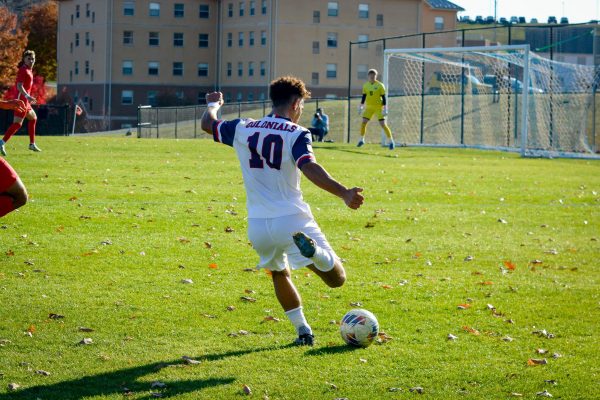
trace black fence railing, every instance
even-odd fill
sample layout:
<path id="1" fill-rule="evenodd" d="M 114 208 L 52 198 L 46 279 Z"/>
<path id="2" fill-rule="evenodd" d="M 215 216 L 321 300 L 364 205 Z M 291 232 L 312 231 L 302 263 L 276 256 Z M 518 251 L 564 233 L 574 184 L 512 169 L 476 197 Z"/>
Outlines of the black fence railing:
<path id="1" fill-rule="evenodd" d="M 44 135 L 60 136 L 70 134 L 73 117 L 73 107 L 66 105 L 56 105 L 47 104 L 43 105 L 34 105 L 33 108 L 37 115 L 38 119 L 36 126 L 36 135 Z M 13 123 L 14 112 L 7 110 L 0 110 L 0 131 L 3 132 Z M 27 135 L 27 124 L 25 121 L 21 128 L 17 133 Z"/>

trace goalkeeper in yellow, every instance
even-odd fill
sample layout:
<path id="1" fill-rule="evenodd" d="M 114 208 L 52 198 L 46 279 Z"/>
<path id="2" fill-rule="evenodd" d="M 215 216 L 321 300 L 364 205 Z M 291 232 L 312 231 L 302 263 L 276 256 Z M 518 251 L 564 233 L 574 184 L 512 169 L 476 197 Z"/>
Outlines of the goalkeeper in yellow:
<path id="1" fill-rule="evenodd" d="M 386 123 L 386 117 L 388 113 L 384 86 L 380 81 L 376 80 L 378 72 L 374 69 L 368 70 L 368 81 L 363 85 L 363 89 L 361 103 L 359 107 L 359 112 L 363 119 L 361 126 L 361 137 L 356 147 L 364 146 L 367 124 L 375 114 L 389 141 L 389 149 L 392 150 L 396 147 L 393 139 L 391 130 Z"/>

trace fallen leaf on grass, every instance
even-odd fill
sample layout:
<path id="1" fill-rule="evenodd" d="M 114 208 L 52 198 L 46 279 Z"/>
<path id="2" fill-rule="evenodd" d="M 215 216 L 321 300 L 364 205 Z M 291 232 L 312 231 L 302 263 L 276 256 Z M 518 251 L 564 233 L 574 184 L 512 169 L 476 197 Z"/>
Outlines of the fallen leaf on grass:
<path id="1" fill-rule="evenodd" d="M 329 388 L 333 390 L 337 390 L 338 389 L 337 385 L 334 384 L 329 382 L 325 382 L 325 384 L 329 386 Z"/>
<path id="2" fill-rule="evenodd" d="M 9 256 L 13 256 L 15 255 L 14 251 L 9 249 L 10 250 L 6 251 L 5 255 L 11 257 Z"/>
<path id="3" fill-rule="evenodd" d="M 452 334 L 448 334 L 447 336 L 447 340 L 453 341 L 458 339 L 458 337 Z"/>
<path id="4" fill-rule="evenodd" d="M 215 263 L 211 263 L 207 266 L 211 269 L 218 269 L 218 265 Z"/>
<path id="5" fill-rule="evenodd" d="M 178 237 L 177 240 L 181 243 L 186 244 L 191 242 L 190 240 L 184 237 Z"/>
<path id="6" fill-rule="evenodd" d="M 8 386 L 8 390 L 11 391 L 15 391 L 21 387 L 19 384 L 15 383 L 9 383 Z"/>
<path id="7" fill-rule="evenodd" d="M 529 360 L 528 358 L 527 365 L 531 366 L 542 365 L 543 365 L 547 364 L 547 360 L 545 358 L 543 359 L 536 359 L 530 358 Z"/>
<path id="8" fill-rule="evenodd" d="M 236 308 L 232 305 L 230 305 L 226 307 L 227 311 L 234 311 L 235 309 Z"/>
<path id="9" fill-rule="evenodd" d="M 39 375 L 45 376 L 49 376 L 51 375 L 50 372 L 49 372 L 42 370 L 36 370 L 35 373 Z"/>
<path id="10" fill-rule="evenodd" d="M 477 336 L 478 335 L 480 335 L 480 332 L 476 329 L 471 327 L 465 326 L 463 326 L 462 329 L 467 332 Z"/>
<path id="11" fill-rule="evenodd" d="M 193 280 L 191 279 L 184 279 L 180 281 L 182 282 L 180 283 L 187 284 L 193 284 Z"/>
<path id="12" fill-rule="evenodd" d="M 244 384 L 242 387 L 242 390 L 245 395 L 250 395 L 252 394 L 252 390 L 251 389 L 248 385 Z"/>
<path id="13" fill-rule="evenodd" d="M 235 232 L 234 231 L 234 229 L 233 228 L 228 226 L 229 227 L 226 227 L 224 231 L 227 233 Z"/>
<path id="14" fill-rule="evenodd" d="M 352 302 L 351 301 L 350 306 L 355 307 L 362 307 L 362 303 L 360 302 Z"/>
<path id="15" fill-rule="evenodd" d="M 376 342 L 379 344 L 383 344 L 388 342 L 392 340 L 393 338 L 385 333 L 386 332 L 379 332 L 378 337 L 377 335 Z"/>
<path id="16" fill-rule="evenodd" d="M 462 310 L 467 309 L 471 307 L 471 304 L 459 304 L 457 307 L 457 308 Z"/>
<path id="17" fill-rule="evenodd" d="M 412 387 L 414 388 L 410 388 L 409 391 L 415 393 L 422 394 L 424 393 L 424 389 L 421 387 Z"/>
<path id="18" fill-rule="evenodd" d="M 516 268 L 516 264 L 515 264 L 511 261 L 508 260 L 503 262 L 504 266 L 509 270 L 514 271 Z"/>
<path id="19" fill-rule="evenodd" d="M 78 331 L 81 332 L 94 332 L 94 329 L 86 327 L 78 327 Z"/>
<path id="20" fill-rule="evenodd" d="M 241 296 L 240 299 L 245 302 L 251 302 L 253 303 L 257 301 L 256 299 L 251 297 L 245 296 Z"/>
<path id="21" fill-rule="evenodd" d="M 386 289 L 392 289 L 393 287 L 393 286 L 386 284 L 381 286 L 383 287 L 381 288 Z"/>
<path id="22" fill-rule="evenodd" d="M 263 322 L 273 321 L 274 322 L 278 322 L 282 321 L 278 318 L 273 316 L 266 316 L 265 318 L 264 316 Z"/>
<path id="23" fill-rule="evenodd" d="M 162 382 L 158 381 L 155 381 L 151 383 L 151 388 L 165 388 L 166 386 L 166 384 Z"/>
<path id="24" fill-rule="evenodd" d="M 479 284 L 485 286 L 489 285 L 493 285 L 494 283 L 491 281 L 482 281 L 484 282 L 480 282 Z"/>
<path id="25" fill-rule="evenodd" d="M 473 256 L 467 255 L 469 256 L 465 257 L 464 261 L 468 262 L 473 260 L 474 258 Z"/>
<path id="26" fill-rule="evenodd" d="M 506 336 L 502 338 L 503 341 L 508 342 L 512 342 L 514 339 L 513 338 L 509 336 Z"/>
<path id="27" fill-rule="evenodd" d="M 93 343 L 93 340 L 90 338 L 85 338 L 83 339 L 79 342 L 77 343 L 80 345 L 89 345 Z"/>
<path id="28" fill-rule="evenodd" d="M 65 318 L 64 315 L 57 314 L 53 313 L 50 313 L 48 316 L 48 318 L 53 319 L 63 319 Z"/>
<path id="29" fill-rule="evenodd" d="M 388 389 L 388 392 L 399 392 L 403 390 L 402 388 L 392 387 Z"/>
<path id="30" fill-rule="evenodd" d="M 536 396 L 547 397 L 553 397 L 553 395 L 547 391 L 545 390 L 542 392 L 538 392 L 537 391 Z"/>
<path id="31" fill-rule="evenodd" d="M 205 248 L 209 249 L 212 248 L 212 244 L 209 242 L 204 242 L 204 244 Z"/>
<path id="32" fill-rule="evenodd" d="M 187 356 L 182 356 L 182 358 L 186 364 L 192 365 L 196 365 L 201 363 L 200 361 L 193 359 Z"/>

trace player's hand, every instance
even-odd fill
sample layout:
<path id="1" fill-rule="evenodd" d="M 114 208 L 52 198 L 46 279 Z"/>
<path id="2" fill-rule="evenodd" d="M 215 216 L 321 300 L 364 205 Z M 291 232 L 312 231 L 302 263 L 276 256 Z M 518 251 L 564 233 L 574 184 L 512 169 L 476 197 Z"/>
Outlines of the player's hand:
<path id="1" fill-rule="evenodd" d="M 30 103 L 33 104 L 37 104 L 37 100 L 36 98 L 32 96 L 28 96 L 27 98 Z"/>
<path id="2" fill-rule="evenodd" d="M 361 117 L 364 111 L 364 105 L 362 104 L 361 103 L 358 107 L 358 112 Z"/>
<path id="3" fill-rule="evenodd" d="M 221 107 L 224 103 L 223 96 L 222 92 L 210 92 L 212 93 L 207 93 L 205 97 L 206 99 L 207 104 L 212 103 L 218 103 Z"/>
<path id="4" fill-rule="evenodd" d="M 384 106 L 382 110 L 382 114 L 385 118 L 388 114 L 388 107 L 386 106 Z"/>
<path id="5" fill-rule="evenodd" d="M 363 188 L 358 187 L 354 187 L 347 190 L 342 197 L 345 203 L 349 208 L 353 209 L 357 209 L 363 204 L 364 198 L 362 194 Z"/>
<path id="6" fill-rule="evenodd" d="M 27 111 L 27 108 L 25 104 L 22 100 L 14 99 L 10 99 L 12 100 L 3 101 L 2 104 L 5 107 L 1 107 L 11 110 L 17 111 L 23 113 Z"/>

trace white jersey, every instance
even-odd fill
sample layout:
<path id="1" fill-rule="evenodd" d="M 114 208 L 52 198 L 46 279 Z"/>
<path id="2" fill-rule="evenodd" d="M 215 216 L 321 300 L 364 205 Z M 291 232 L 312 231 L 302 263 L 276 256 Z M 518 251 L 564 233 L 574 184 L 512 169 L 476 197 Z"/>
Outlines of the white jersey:
<path id="1" fill-rule="evenodd" d="M 236 150 L 242 171 L 247 197 L 248 218 L 273 218 L 302 213 L 312 216 L 309 206 L 303 199 L 300 187 L 301 169 L 304 164 L 316 161 L 312 149 L 311 133 L 305 128 L 292 122 L 286 118 L 271 114 L 259 120 L 247 119 L 237 119 L 229 121 L 215 121 L 213 125 L 213 137 L 215 141 L 231 146 Z"/>

